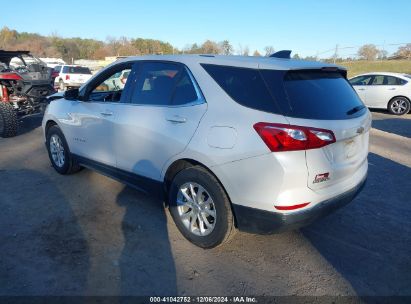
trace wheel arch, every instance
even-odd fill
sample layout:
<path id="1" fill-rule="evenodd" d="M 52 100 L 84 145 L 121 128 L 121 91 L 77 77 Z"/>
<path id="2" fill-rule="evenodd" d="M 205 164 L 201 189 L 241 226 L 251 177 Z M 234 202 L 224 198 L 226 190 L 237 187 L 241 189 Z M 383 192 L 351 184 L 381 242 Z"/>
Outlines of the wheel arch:
<path id="1" fill-rule="evenodd" d="M 406 114 L 410 112 L 411 105 L 411 101 L 410 98 L 404 95 L 397 95 L 395 96 L 394 96 L 388 101 L 386 109 L 391 113 L 397 115 L 402 115 Z M 407 102 L 408 100 L 408 111 L 406 111 L 403 113 L 396 113 L 394 112 L 390 109 L 390 105 L 393 100 L 398 99 L 396 98 L 401 98 L 406 100 Z"/>
<path id="2" fill-rule="evenodd" d="M 390 98 L 387 104 L 387 109 L 388 107 L 390 102 L 396 98 L 403 98 L 407 99 L 411 104 L 411 102 L 410 98 L 404 95 L 395 95 L 397 96 L 392 96 L 394 97 Z"/>
<path id="3" fill-rule="evenodd" d="M 55 125 L 59 126 L 58 125 L 56 121 L 52 119 L 48 119 L 45 125 L 45 136 L 46 136 L 48 131 L 50 128 L 51 127 Z"/>
<path id="4" fill-rule="evenodd" d="M 185 169 L 190 167 L 199 166 L 203 168 L 212 174 L 220 184 L 223 189 L 229 200 L 232 213 L 234 217 L 234 223 L 237 228 L 237 223 L 235 211 L 232 205 L 232 202 L 229 194 L 226 188 L 219 177 L 209 167 L 202 163 L 196 160 L 188 158 L 181 158 L 183 159 L 178 159 L 174 161 L 170 164 L 165 172 L 163 181 L 165 197 L 165 205 L 167 208 L 169 204 L 168 201 L 168 192 L 171 182 L 176 174 Z"/>

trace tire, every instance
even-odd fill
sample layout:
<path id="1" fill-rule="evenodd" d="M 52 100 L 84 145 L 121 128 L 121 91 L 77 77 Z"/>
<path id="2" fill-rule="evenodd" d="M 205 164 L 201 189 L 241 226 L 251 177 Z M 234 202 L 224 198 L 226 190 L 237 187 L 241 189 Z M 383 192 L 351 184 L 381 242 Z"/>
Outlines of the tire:
<path id="1" fill-rule="evenodd" d="M 229 199 L 225 191 L 217 179 L 208 171 L 200 165 L 181 170 L 174 178 L 170 186 L 169 197 L 169 207 L 171 215 L 177 227 L 186 239 L 198 246 L 204 248 L 212 248 L 227 242 L 235 234 L 234 220 Z M 190 184 L 197 197 L 193 202 Z M 180 189 L 185 189 L 185 192 L 191 200 L 190 202 Z M 200 198 L 197 198 L 201 191 Z M 200 224 L 200 217 L 202 222 Z"/>
<path id="2" fill-rule="evenodd" d="M 13 108 L 11 104 L 4 102 L 0 102 L 0 137 L 6 138 L 7 137 L 12 137 L 17 135 L 18 125 L 18 120 L 17 115 Z"/>
<path id="3" fill-rule="evenodd" d="M 403 97 L 393 97 L 388 104 L 388 109 L 391 114 L 398 115 L 402 115 L 407 114 L 410 110 L 411 105 L 409 100 L 407 98 Z"/>
<path id="4" fill-rule="evenodd" d="M 60 79 L 59 84 L 59 90 L 61 91 L 65 91 L 66 89 L 64 82 Z"/>
<path id="5" fill-rule="evenodd" d="M 49 128 L 47 132 L 46 139 L 46 146 L 51 163 L 55 170 L 59 173 L 63 175 L 75 173 L 82 168 L 76 163 L 71 155 L 70 151 L 64 136 L 57 124 Z"/>

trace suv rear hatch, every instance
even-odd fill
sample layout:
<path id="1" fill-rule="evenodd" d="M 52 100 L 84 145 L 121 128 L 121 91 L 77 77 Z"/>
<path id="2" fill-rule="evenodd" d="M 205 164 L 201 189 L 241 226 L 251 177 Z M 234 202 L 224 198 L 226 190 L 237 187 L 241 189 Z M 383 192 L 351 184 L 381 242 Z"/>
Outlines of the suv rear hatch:
<path id="1" fill-rule="evenodd" d="M 350 185 L 350 181 L 357 183 L 356 175 L 363 176 L 366 169 L 366 161 L 368 153 L 368 140 L 371 123 L 371 116 L 345 77 L 345 71 L 334 68 L 319 69 L 282 71 L 268 70 L 261 70 L 262 75 L 277 104 L 280 108 L 291 125 L 329 130 L 334 138 L 330 143 L 318 148 L 306 149 L 306 163 L 308 171 L 307 186 L 315 191 L 338 184 L 345 184 Z"/>
<path id="2" fill-rule="evenodd" d="M 75 84 L 82 84 L 89 80 L 90 79 L 92 75 L 90 70 L 86 67 L 76 66 L 64 66 L 63 69 L 62 73 L 66 74 L 64 81 Z"/>

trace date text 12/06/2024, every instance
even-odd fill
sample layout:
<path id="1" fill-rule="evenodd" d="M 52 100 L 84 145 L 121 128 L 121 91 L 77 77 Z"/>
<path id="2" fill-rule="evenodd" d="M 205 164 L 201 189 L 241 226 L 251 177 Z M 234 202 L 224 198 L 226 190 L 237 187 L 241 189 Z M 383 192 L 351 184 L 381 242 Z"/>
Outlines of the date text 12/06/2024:
<path id="1" fill-rule="evenodd" d="M 192 297 L 188 296 L 184 296 L 180 297 L 150 297 L 150 303 L 259 303 L 255 297 L 239 296 L 226 297 L 222 296 L 223 297 L 203 296 L 205 297 L 199 296 Z"/>

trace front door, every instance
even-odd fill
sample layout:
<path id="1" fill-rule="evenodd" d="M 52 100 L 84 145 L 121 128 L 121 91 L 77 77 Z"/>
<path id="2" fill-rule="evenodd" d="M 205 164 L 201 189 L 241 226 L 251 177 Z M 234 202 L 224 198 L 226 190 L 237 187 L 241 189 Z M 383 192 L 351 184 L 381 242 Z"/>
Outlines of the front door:
<path id="1" fill-rule="evenodd" d="M 102 76 L 98 77 L 94 80 L 84 89 L 85 93 L 81 101 L 73 101 L 69 113 L 70 118 L 66 124 L 71 136 L 71 152 L 77 155 L 99 163 L 114 167 L 116 166 L 116 159 L 115 150 L 113 145 L 114 127 L 114 123 L 117 118 L 117 107 L 125 98 L 123 92 L 124 87 L 114 85 L 115 81 L 114 77 L 122 71 L 130 71 L 132 63 L 124 65 L 116 66 L 104 72 Z"/>

